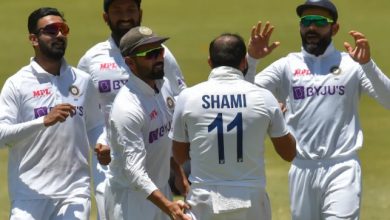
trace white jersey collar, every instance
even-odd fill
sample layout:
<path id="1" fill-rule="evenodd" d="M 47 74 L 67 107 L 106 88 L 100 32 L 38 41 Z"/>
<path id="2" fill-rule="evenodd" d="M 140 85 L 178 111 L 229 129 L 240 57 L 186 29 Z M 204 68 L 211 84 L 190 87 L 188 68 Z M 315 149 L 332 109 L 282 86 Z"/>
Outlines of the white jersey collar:
<path id="1" fill-rule="evenodd" d="M 221 67 L 213 68 L 211 72 L 208 79 L 228 79 L 226 80 L 233 79 L 244 79 L 243 73 L 239 70 L 231 67 L 225 66 L 219 66 Z"/>
<path id="2" fill-rule="evenodd" d="M 134 74 L 130 74 L 128 83 L 126 84 L 130 87 L 128 88 L 134 88 L 138 90 L 147 95 L 154 96 L 156 93 L 156 91 L 150 86 Z M 164 79 L 159 80 L 155 80 L 157 88 L 161 93 L 161 88 L 165 80 L 165 76 Z"/>
<path id="3" fill-rule="evenodd" d="M 38 74 L 36 75 L 42 74 L 52 76 L 56 76 L 50 73 L 49 73 L 40 66 L 36 61 L 34 57 L 31 57 L 30 60 L 30 64 L 32 68 L 34 74 Z M 62 76 L 62 75 L 67 72 L 70 67 L 67 63 L 65 59 L 64 58 L 61 60 L 60 75 L 58 76 Z"/>
<path id="4" fill-rule="evenodd" d="M 110 36 L 107 41 L 108 41 L 110 46 L 112 50 L 116 50 L 120 53 L 118 54 L 121 54 L 119 47 L 117 46 L 113 38 Z"/>

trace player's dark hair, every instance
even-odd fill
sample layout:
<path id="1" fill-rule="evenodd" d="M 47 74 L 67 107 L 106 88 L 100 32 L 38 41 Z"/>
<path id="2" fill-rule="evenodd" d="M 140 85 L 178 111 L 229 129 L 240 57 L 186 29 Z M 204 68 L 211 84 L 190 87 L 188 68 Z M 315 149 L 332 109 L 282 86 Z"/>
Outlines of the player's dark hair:
<path id="1" fill-rule="evenodd" d="M 37 31 L 37 24 L 40 18 L 50 15 L 58 16 L 62 18 L 63 21 L 65 21 L 63 13 L 58 11 L 56 8 L 47 7 L 43 7 L 34 11 L 29 15 L 28 20 L 28 29 L 29 33 L 36 33 Z"/>
<path id="2" fill-rule="evenodd" d="M 223 66 L 227 66 L 239 69 L 240 64 L 242 60 L 246 55 L 246 46 L 244 41 L 242 37 L 237 34 L 225 33 L 216 38 L 210 43 L 209 48 L 209 52 L 212 68 Z"/>

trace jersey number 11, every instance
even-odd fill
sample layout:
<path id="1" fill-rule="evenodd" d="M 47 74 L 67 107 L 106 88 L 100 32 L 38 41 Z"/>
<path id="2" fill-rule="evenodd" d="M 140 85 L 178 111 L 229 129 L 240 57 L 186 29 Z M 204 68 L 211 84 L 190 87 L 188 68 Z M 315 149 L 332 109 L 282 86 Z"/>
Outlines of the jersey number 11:
<path id="1" fill-rule="evenodd" d="M 224 148 L 223 127 L 223 117 L 222 113 L 218 113 L 217 117 L 214 120 L 208 127 L 208 131 L 209 133 L 216 128 L 217 129 L 218 141 L 218 154 L 219 164 L 224 164 L 225 162 Z M 232 129 L 236 127 L 238 129 L 236 130 L 237 136 L 237 162 L 243 162 L 243 131 L 242 118 L 242 114 L 240 111 L 236 116 L 227 126 L 227 132 L 231 131 Z"/>

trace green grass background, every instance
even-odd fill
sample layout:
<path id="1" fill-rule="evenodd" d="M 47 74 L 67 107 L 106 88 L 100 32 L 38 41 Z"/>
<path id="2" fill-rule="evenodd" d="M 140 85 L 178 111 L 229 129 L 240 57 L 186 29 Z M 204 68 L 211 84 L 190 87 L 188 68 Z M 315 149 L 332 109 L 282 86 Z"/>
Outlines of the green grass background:
<path id="1" fill-rule="evenodd" d="M 207 64 L 207 52 L 209 42 L 222 32 L 232 32 L 241 34 L 245 39 L 249 38 L 251 27 L 259 20 L 272 22 L 276 27 L 272 40 L 281 41 L 281 46 L 258 65 L 259 70 L 289 52 L 300 50 L 300 41 L 298 29 L 298 20 L 294 8 L 304 0 L 274 0 L 270 1 L 248 0 L 166 0 L 143 0 L 142 6 L 144 13 L 143 25 L 149 26 L 159 34 L 172 37 L 167 44 L 178 60 L 189 86 L 207 79 L 209 68 Z M 33 56 L 33 50 L 28 40 L 27 25 L 27 16 L 38 7 L 47 6 L 57 7 L 64 12 L 71 30 L 66 57 L 70 64 L 75 65 L 86 50 L 96 43 L 107 39 L 109 31 L 102 18 L 102 0 L 20 0 L 8 1 L 2 0 L 0 4 L 0 86 L 2 86 L 6 78 L 29 63 L 29 57 Z M 390 160 L 390 142 L 388 138 L 390 131 L 390 113 L 370 98 L 363 97 L 360 106 L 360 113 L 364 134 L 364 146 L 360 153 L 363 166 L 363 195 L 361 220 L 378 220 L 387 219 L 390 208 Z M 349 29 L 363 32 L 369 39 L 372 51 L 372 56 L 383 71 L 390 75 L 390 63 L 387 55 L 390 50 L 389 38 L 390 34 L 390 2 L 386 0 L 369 1 L 365 0 L 334 0 L 339 10 L 340 31 L 335 38 L 335 46 L 341 50 L 343 41 L 353 42 L 348 33 Z M 280 220 L 290 219 L 287 183 L 287 174 L 289 165 L 277 157 L 268 140 L 267 142 L 266 161 L 268 189 L 272 205 L 273 219 Z M 8 219 L 9 205 L 7 182 L 7 149 L 0 149 L 0 219 Z M 90 219 L 96 219 L 94 210 Z"/>

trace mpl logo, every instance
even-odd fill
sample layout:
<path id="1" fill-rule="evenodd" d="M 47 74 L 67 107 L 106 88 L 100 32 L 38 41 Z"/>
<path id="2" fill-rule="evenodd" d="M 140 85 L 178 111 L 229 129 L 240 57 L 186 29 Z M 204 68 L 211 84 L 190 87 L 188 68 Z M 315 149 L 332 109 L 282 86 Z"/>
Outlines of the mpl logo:
<path id="1" fill-rule="evenodd" d="M 110 70 L 117 69 L 118 66 L 117 65 L 114 61 L 113 63 L 101 63 L 100 66 L 100 70 Z"/>
<path id="2" fill-rule="evenodd" d="M 50 92 L 49 88 L 44 88 L 46 89 L 41 89 L 33 91 L 33 96 L 34 98 L 38 97 L 47 96 L 51 94 L 51 90 Z"/>
<path id="3" fill-rule="evenodd" d="M 158 114 L 155 108 L 149 115 L 150 116 L 150 120 L 153 120 L 157 118 Z"/>

